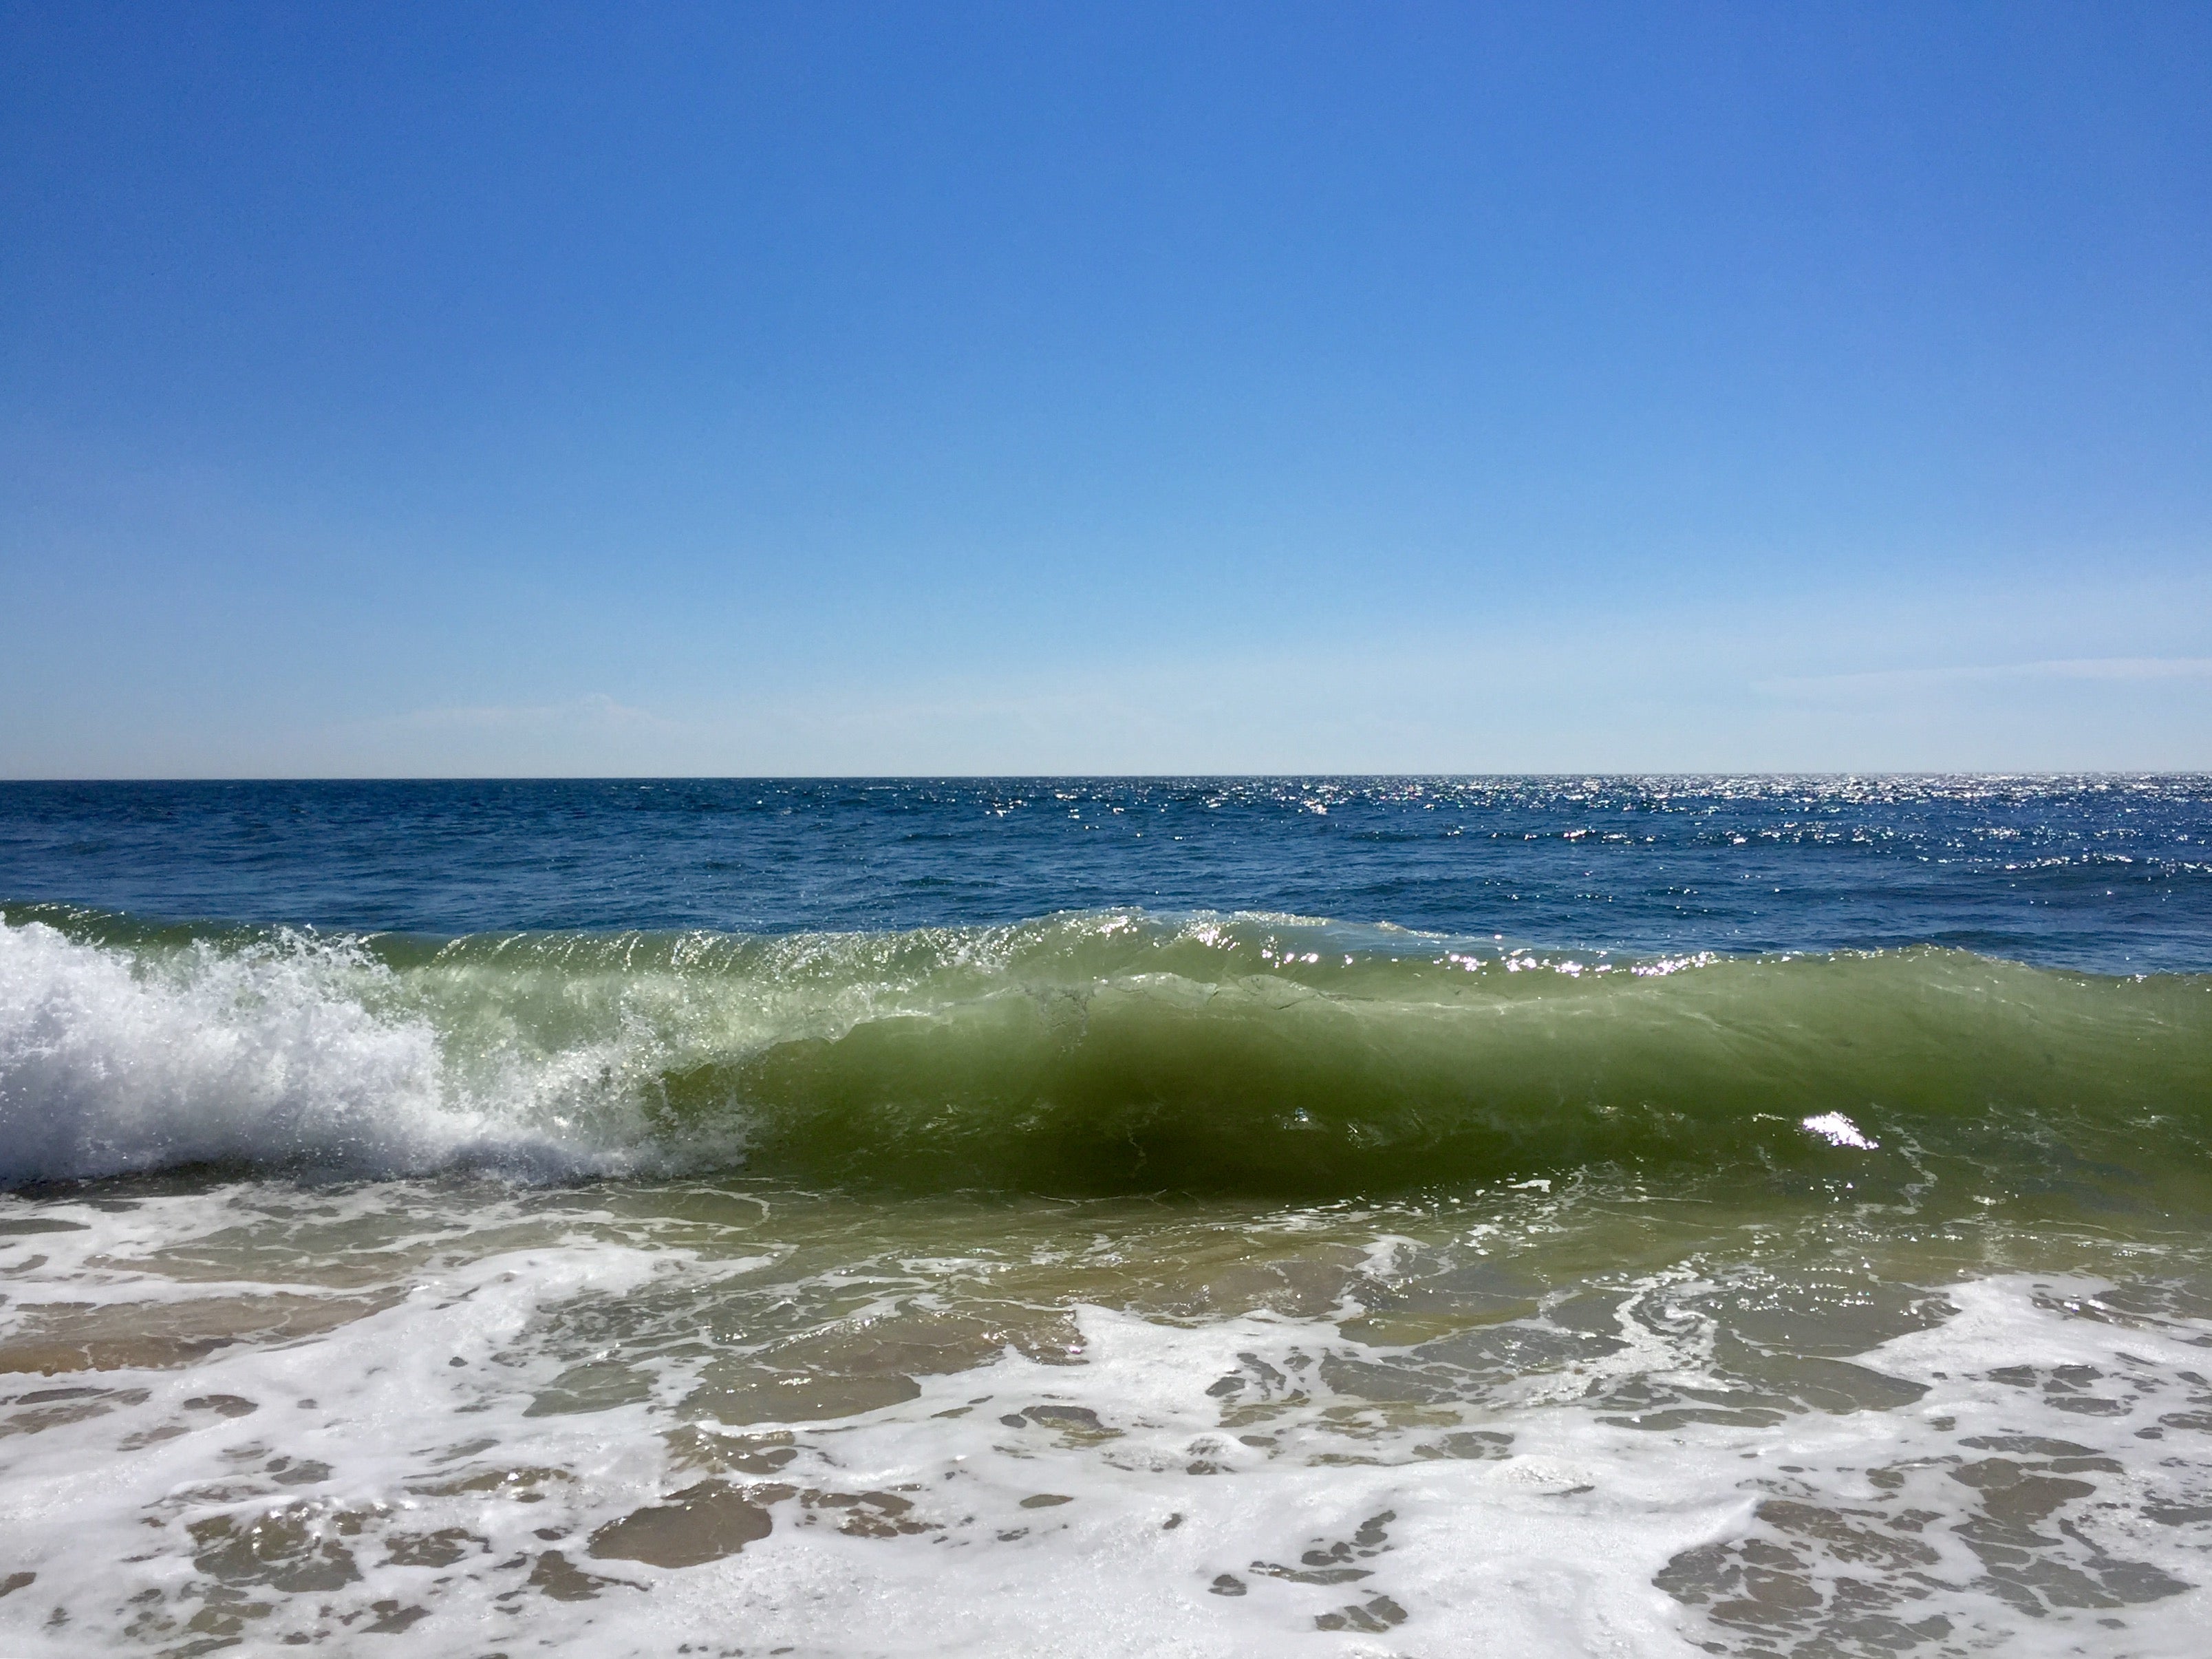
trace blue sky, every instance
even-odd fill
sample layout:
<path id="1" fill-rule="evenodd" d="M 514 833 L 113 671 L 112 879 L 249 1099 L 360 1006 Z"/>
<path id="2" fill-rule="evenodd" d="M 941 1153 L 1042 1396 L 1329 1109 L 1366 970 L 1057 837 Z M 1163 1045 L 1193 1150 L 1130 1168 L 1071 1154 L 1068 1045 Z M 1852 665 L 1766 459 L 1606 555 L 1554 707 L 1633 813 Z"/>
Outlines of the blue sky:
<path id="1" fill-rule="evenodd" d="M 0 775 L 2212 767 L 2212 8 L 2006 5 L 0 5 Z"/>

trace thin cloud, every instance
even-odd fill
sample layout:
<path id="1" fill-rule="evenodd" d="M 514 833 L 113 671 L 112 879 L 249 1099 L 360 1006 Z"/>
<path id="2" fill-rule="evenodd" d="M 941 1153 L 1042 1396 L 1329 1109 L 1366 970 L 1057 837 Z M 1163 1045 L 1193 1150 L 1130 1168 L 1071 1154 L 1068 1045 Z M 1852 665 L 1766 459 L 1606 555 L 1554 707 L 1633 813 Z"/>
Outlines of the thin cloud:
<path id="1" fill-rule="evenodd" d="M 679 730 L 679 724 L 644 708 L 622 703 L 601 693 L 568 701 L 538 704 L 498 704 L 430 707 L 358 723 L 349 729 L 364 736 L 387 736 L 425 732 L 567 734 L 570 733 Z"/>
<path id="2" fill-rule="evenodd" d="M 1875 698 L 1936 691 L 1978 684 L 2014 684 L 2028 681 L 2134 682 L 2212 679 L 2212 657 L 2114 657 L 2051 659 L 2002 665 L 1954 665 L 1812 676 L 1771 678 L 1754 682 L 1753 689 L 1764 695 L 1785 698 Z"/>

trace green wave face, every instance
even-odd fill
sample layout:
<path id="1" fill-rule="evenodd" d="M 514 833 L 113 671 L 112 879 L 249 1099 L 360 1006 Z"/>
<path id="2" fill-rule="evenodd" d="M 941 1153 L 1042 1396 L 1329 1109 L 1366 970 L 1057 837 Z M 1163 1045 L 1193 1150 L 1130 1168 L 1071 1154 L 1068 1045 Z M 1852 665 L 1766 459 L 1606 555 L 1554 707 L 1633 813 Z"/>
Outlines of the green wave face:
<path id="1" fill-rule="evenodd" d="M 1601 974 L 1494 959 L 1456 966 L 1389 959 L 1260 967 L 1250 960 L 1155 967 L 1133 961 L 1093 975 L 1010 973 L 1008 985 L 872 1014 L 834 1032 L 789 1034 L 668 1075 L 667 1113 L 678 1126 L 743 1121 L 754 1167 L 815 1177 L 921 1185 L 1006 1184 L 1082 1192 L 1164 1187 L 1317 1195 L 1565 1170 L 1583 1164 L 1832 1167 L 1837 1137 L 1932 1150 L 2060 1126 L 2158 1138 L 2194 1158 L 2212 1104 L 2212 989 L 2202 982 L 2091 981 L 1929 950 L 1877 957 L 1711 963 Z M 1840 1115 L 1845 1123 L 1826 1135 L 1804 1125 Z"/>
<path id="2" fill-rule="evenodd" d="M 2153 1184 L 2212 1165 L 2212 978 L 2098 979 L 1931 949 L 1814 957 L 1617 961 L 1273 916 L 1161 920 L 1131 912 L 1061 915 L 1006 927 L 758 939 L 720 935 L 544 935 L 322 942 L 252 932 L 147 928 L 115 917 L 15 913 L 4 930 L 15 1006 L 39 989 L 24 940 L 40 936 L 49 978 L 106 963 L 148 998 L 195 998 L 199 1024 L 228 1020 L 326 1090 L 349 1088 L 347 1064 L 389 1073 L 379 1087 L 407 1100 L 417 1163 L 535 1137 L 601 1153 L 828 1183 L 919 1190 L 984 1188 L 1081 1194 L 1182 1190 L 1344 1197 L 1611 1165 L 1632 1170 L 1846 1180 L 1870 1191 L 1908 1187 L 1931 1158 L 1967 1158 L 1991 1172 L 2117 1161 Z M 82 1113 L 98 1107 L 97 1067 L 112 1079 L 153 1060 L 110 1044 L 71 1073 L 26 1062 L 35 1033 L 0 1025 L 0 1105 L 17 1121 L 40 1085 Z M 267 1119 L 270 1161 L 335 1158 L 306 1097 Z M 170 1130 L 234 1079 L 218 1066 L 161 1097 Z M 340 1115 L 354 1144 L 376 1140 L 375 1087 Z M 263 1157 L 253 1144 L 205 1146 L 173 1132 L 178 1156 Z M 471 1127 L 443 1142 L 420 1127 L 441 1114 Z M 85 1165 L 10 1170 L 15 1176 L 101 1172 Z M 413 1042 L 406 1066 L 376 1045 Z"/>

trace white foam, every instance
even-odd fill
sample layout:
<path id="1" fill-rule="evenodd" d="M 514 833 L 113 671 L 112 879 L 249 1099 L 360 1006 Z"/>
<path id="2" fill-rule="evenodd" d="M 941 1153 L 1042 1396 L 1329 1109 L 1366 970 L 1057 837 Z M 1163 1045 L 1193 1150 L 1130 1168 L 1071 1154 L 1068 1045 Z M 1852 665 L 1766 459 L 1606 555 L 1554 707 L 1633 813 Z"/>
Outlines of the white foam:
<path id="1" fill-rule="evenodd" d="M 1741 1643 L 1741 1627 L 1709 1622 L 1729 1592 L 1686 1601 L 1653 1582 L 1687 1560 L 1724 1571 L 1749 1541 L 1798 1559 L 1797 1578 L 1832 1601 L 1846 1578 L 1910 1593 L 1899 1618 L 1948 1620 L 1953 1635 L 1929 1652 L 2193 1654 L 2209 1606 L 2201 1589 L 2112 1608 L 2058 1603 L 2030 1619 L 2008 1601 L 1970 1537 L 1977 1468 L 2045 1462 L 2084 1489 L 2020 1552 L 2060 1575 L 2130 1562 L 2191 1583 L 2202 1578 L 2201 1530 L 2150 1518 L 2212 1479 L 2197 1431 L 2139 1438 L 2190 1396 L 2212 1326 L 2122 1316 L 2091 1303 L 2099 1285 L 2003 1276 L 1956 1286 L 1947 1321 L 1858 1355 L 1859 1365 L 1928 1389 L 1917 1403 L 1887 1410 L 1693 1415 L 1663 1430 L 1638 1425 L 1604 1402 L 1623 1384 L 1671 1382 L 1716 1390 L 1707 1281 L 1681 1269 L 1628 1286 L 1617 1347 L 1577 1370 L 1539 1362 L 1431 1405 L 1380 1403 L 1328 1382 L 1332 1363 L 1388 1368 L 1408 1357 L 1348 1340 L 1332 1322 L 1255 1314 L 1189 1324 L 1082 1306 L 1082 1364 L 1041 1363 L 1011 1350 L 978 1369 L 921 1379 L 918 1398 L 837 1421 L 782 1425 L 795 1455 L 770 1477 L 735 1474 L 773 1512 L 774 1531 L 733 1556 L 681 1570 L 588 1556 L 592 1529 L 701 1478 L 667 1459 L 678 1407 L 730 1339 L 578 1349 L 594 1308 L 710 1305 L 720 1285 L 782 1283 L 771 1251 L 736 1259 L 621 1243 L 576 1204 L 538 1218 L 516 1200 L 455 1205 L 430 1194 L 422 1215 L 466 1213 L 475 1229 L 395 1281 L 396 1302 L 306 1341 L 219 1350 L 188 1368 L 34 1379 L 111 1389 L 103 1415 L 0 1437 L 0 1571 L 35 1571 L 34 1584 L 0 1601 L 8 1651 L 128 1651 L 156 1614 L 177 1626 L 212 1606 L 191 1526 L 291 1513 L 355 1562 L 361 1581 L 288 1595 L 254 1586 L 258 1647 L 298 1634 L 346 1646 L 382 1605 L 423 1608 L 407 1650 L 436 1659 L 549 1643 L 617 1659 L 696 1644 L 814 1655 L 1528 1655 L 1535 1659 L 1694 1652 L 1690 1642 Z M 87 1230 L 33 1238 L 49 1261 L 14 1273 L 0 1334 L 16 1333 L 47 1304 L 87 1299 L 179 1305 L 248 1286 L 184 1281 L 118 1258 L 236 1224 L 221 1193 L 108 1214 L 84 1205 L 41 1207 Z M 531 1411 L 564 1369 L 606 1358 L 649 1376 L 648 1396 L 570 1415 Z M 922 1529 L 907 1536 L 853 1536 L 792 1491 L 902 1493 Z M 1906 1578 L 1791 1523 L 1777 1502 L 1929 1552 Z M 453 1527 L 484 1541 L 447 1567 L 391 1565 L 387 1540 Z M 530 1583 L 551 1550 L 605 1583 L 594 1599 L 563 1602 Z M 319 1200 L 316 1214 L 338 1228 L 407 1196 L 386 1188 Z M 1023 1411 L 1042 1404 L 1095 1412 L 1101 1433 L 1061 1432 Z M 555 1474 L 440 1494 L 425 1486 L 532 1468 Z M 779 1425 L 722 1431 L 706 1424 L 710 1443 L 758 1446 Z M 327 1475 L 286 1486 L 277 1458 L 328 1464 Z M 234 1421 L 186 1405 L 216 1395 L 255 1404 Z M 1437 1455 L 1452 1433 L 1498 1436 L 1476 1455 Z M 1353 1608 L 1377 1627 L 1322 1628 Z M 125 1435 L 183 1431 L 123 1452 Z M 2075 1451 L 2007 1449 L 2035 1436 Z M 1384 1261 L 1400 1241 L 1377 1232 L 1371 1257 Z"/>
<path id="2" fill-rule="evenodd" d="M 1869 1150 L 1877 1150 L 1879 1143 L 1868 1136 L 1846 1115 L 1839 1111 L 1806 1116 L 1800 1126 L 1807 1131 L 1826 1139 L 1832 1146 Z"/>
<path id="3" fill-rule="evenodd" d="M 428 1021 L 375 1003 L 392 976 L 353 946 L 292 936 L 237 951 L 198 945 L 161 958 L 76 942 L 42 923 L 0 925 L 0 1182 L 96 1176 L 199 1162 L 304 1164 L 340 1174 L 374 1175 L 425 1170 L 465 1161 L 530 1169 L 572 1170 L 605 1163 L 613 1150 L 606 1137 L 573 1132 L 540 1103 L 562 1080 L 552 1072 L 484 1091 L 461 1087 Z M 605 1057 L 585 1053 L 561 1057 L 570 1068 Z"/>

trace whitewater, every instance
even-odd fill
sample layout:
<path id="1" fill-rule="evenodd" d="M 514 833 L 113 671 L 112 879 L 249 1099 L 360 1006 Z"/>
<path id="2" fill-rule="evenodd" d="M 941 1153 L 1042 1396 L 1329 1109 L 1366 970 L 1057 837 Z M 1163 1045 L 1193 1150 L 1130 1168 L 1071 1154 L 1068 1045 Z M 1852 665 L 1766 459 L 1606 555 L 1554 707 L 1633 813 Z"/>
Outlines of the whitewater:
<path id="1" fill-rule="evenodd" d="M 2199 1650 L 2212 1571 L 2212 786 L 2195 779 L 1034 781 L 905 784 L 5 786 L 0 793 L 0 1649 L 10 1652 L 328 1651 L 889 1654 L 2176 1654 Z"/>

